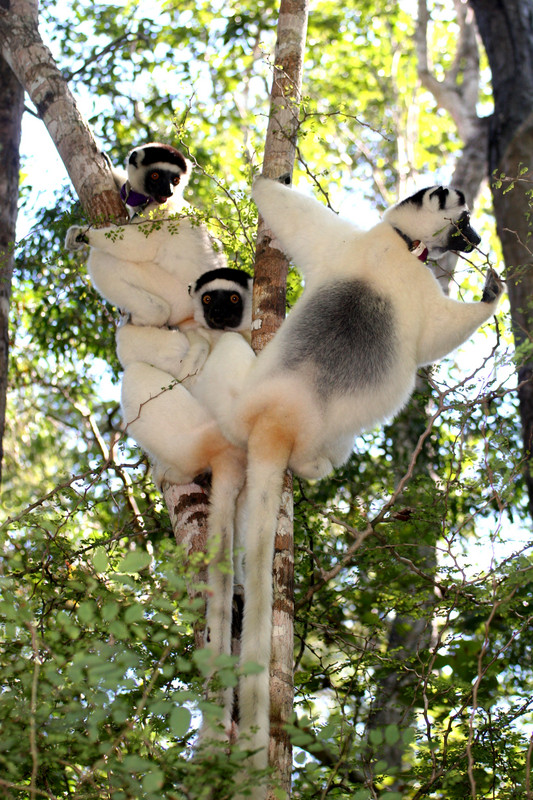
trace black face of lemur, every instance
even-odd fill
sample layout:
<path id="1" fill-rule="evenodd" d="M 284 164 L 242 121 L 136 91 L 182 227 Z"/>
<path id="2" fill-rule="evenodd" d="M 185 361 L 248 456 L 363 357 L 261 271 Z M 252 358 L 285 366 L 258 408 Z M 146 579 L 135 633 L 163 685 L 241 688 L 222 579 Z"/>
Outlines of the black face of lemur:
<path id="1" fill-rule="evenodd" d="M 241 296 L 237 291 L 233 290 L 214 289 L 204 292 L 201 296 L 202 306 L 207 327 L 219 330 L 237 328 L 241 325 L 243 314 L 243 301 Z"/>
<path id="2" fill-rule="evenodd" d="M 151 197 L 159 203 L 164 203 L 168 198 L 172 196 L 174 189 L 180 182 L 180 174 L 172 171 L 158 167 L 153 169 L 147 168 L 144 183 L 144 190 L 147 195 Z"/>
<path id="3" fill-rule="evenodd" d="M 468 211 L 464 211 L 459 218 L 459 219 L 453 222 L 453 229 L 450 234 L 448 244 L 448 249 L 453 251 L 470 252 L 481 242 L 481 238 L 474 229 L 470 226 L 470 215 Z"/>

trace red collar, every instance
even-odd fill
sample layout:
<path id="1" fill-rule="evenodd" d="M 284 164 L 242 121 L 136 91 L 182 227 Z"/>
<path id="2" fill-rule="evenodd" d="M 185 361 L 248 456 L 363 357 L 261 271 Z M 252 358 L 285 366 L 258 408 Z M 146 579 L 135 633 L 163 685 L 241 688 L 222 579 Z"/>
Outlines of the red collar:
<path id="1" fill-rule="evenodd" d="M 419 240 L 414 240 L 409 249 L 412 254 L 416 256 L 419 260 L 423 262 L 427 262 L 428 256 L 428 249 L 423 242 Z"/>
<path id="2" fill-rule="evenodd" d="M 425 263 L 427 262 L 429 251 L 425 244 L 420 240 L 412 240 L 397 227 L 393 226 L 393 228 L 400 237 L 404 240 L 408 247 L 410 252 L 414 255 L 421 261 Z"/>

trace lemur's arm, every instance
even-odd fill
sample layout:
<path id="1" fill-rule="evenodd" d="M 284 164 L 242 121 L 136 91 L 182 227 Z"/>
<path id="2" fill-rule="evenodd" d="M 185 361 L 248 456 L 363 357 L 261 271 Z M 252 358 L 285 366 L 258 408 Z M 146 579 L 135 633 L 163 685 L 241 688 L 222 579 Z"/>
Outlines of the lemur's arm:
<path id="1" fill-rule="evenodd" d="M 427 316 L 421 336 L 419 345 L 418 360 L 419 365 L 429 364 L 441 359 L 463 343 L 487 320 L 495 313 L 503 290 L 503 284 L 495 271 L 490 269 L 487 274 L 481 301 L 468 303 L 461 302 L 442 295 L 439 301 Z"/>

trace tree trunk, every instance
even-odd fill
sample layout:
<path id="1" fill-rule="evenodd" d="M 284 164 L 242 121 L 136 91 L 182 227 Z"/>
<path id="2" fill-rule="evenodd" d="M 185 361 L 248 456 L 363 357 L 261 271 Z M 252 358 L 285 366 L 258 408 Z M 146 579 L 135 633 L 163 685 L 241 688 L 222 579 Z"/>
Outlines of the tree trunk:
<path id="1" fill-rule="evenodd" d="M 0 398 L 0 483 L 4 458 L 4 441 L 9 358 L 9 314 L 12 277 L 14 262 L 14 248 L 18 207 L 19 157 L 21 126 L 24 104 L 24 91 L 7 62 L 0 55 L 0 84 L 2 91 L 0 98 L 0 152 L 2 156 L 2 170 L 0 170 Z"/>
<path id="2" fill-rule="evenodd" d="M 493 199 L 498 231 L 507 268 L 506 278 L 512 316 L 513 332 L 517 354 L 518 392 L 525 460 L 524 467 L 524 476 L 528 492 L 530 514 L 533 519 L 533 480 L 532 467 L 533 445 L 533 350 L 532 346 L 533 326 L 533 256 L 531 240 L 533 229 L 531 218 L 531 199 L 529 195 L 533 181 L 533 169 L 528 167 L 532 164 L 533 148 L 533 113 L 525 120 L 508 146 L 497 170 L 508 176 L 518 175 L 522 167 L 527 166 L 528 170 L 509 192 L 505 192 L 505 183 L 499 188 L 493 186 Z"/>
<path id="3" fill-rule="evenodd" d="M 285 481 L 277 531 L 273 567 L 273 624 L 270 672 L 270 731 L 269 762 L 276 770 L 276 778 L 286 798 L 290 797 L 292 766 L 292 747 L 285 728 L 293 709 L 293 668 L 294 566 L 292 516 L 292 480 L 287 474 Z M 264 153 L 263 175 L 273 179 L 292 174 L 294 163 L 299 120 L 304 52 L 308 13 L 308 0 L 281 0 L 278 24 L 271 99 L 271 108 Z M 284 254 L 271 246 L 272 235 L 260 218 L 258 227 L 254 281 L 252 343 L 256 351 L 261 350 L 272 337 L 285 316 L 286 282 L 289 262 Z M 273 800 L 277 797 L 271 788 L 266 798 Z"/>
<path id="4" fill-rule="evenodd" d="M 533 117 L 530 112 L 533 104 L 533 0 L 470 0 L 491 67 L 494 102 L 494 113 L 489 119 L 489 134 L 487 156 L 498 234 L 502 245 L 515 341 L 518 350 L 518 391 L 525 455 L 525 479 L 528 492 L 530 514 L 533 518 L 533 481 L 531 465 L 533 426 L 533 354 L 531 346 L 533 331 L 533 310 L 530 303 L 533 293 L 533 256 L 528 238 L 531 233 L 531 200 L 529 195 L 533 173 Z M 523 166 L 526 171 L 511 189 L 509 181 L 498 182 L 501 175 L 512 179 L 518 177 Z"/>

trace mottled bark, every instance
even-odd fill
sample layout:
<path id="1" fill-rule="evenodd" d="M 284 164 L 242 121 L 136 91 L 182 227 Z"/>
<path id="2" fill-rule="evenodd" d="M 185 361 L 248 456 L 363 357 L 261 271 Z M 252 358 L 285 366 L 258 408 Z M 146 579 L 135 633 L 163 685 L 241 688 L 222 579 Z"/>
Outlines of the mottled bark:
<path id="1" fill-rule="evenodd" d="M 292 175 L 296 150 L 303 64 L 303 56 L 307 23 L 307 2 L 303 0 L 281 0 L 271 94 L 271 109 L 266 139 L 262 174 L 269 178 L 275 179 L 285 175 Z M 283 253 L 271 247 L 272 235 L 260 218 L 258 228 L 255 265 L 253 309 L 254 319 L 252 342 L 255 350 L 260 350 L 270 340 L 285 316 L 285 291 L 288 266 L 288 261 Z"/>
<path id="2" fill-rule="evenodd" d="M 494 112 L 490 118 L 490 126 L 488 156 L 488 172 L 490 176 L 498 168 L 518 130 L 530 113 L 533 103 L 533 3 L 529 0 L 469 0 L 474 11 L 478 28 L 487 54 L 492 74 L 492 85 L 494 101 Z"/>
<path id="3" fill-rule="evenodd" d="M 292 766 L 292 746 L 284 729 L 293 709 L 293 641 L 294 589 L 292 513 L 292 481 L 286 476 L 276 538 L 273 571 L 274 590 L 272 648 L 270 671 L 270 730 L 269 763 L 276 769 L 276 781 L 286 797 L 290 797 Z M 305 40 L 307 27 L 308 0 L 281 0 L 278 24 L 271 99 L 271 108 L 264 153 L 263 175 L 273 179 L 292 174 L 294 163 L 298 130 Z M 254 281 L 253 312 L 254 318 L 252 343 L 256 351 L 261 350 L 272 337 L 285 316 L 286 281 L 288 269 L 288 261 L 284 254 L 271 246 L 272 235 L 260 218 L 258 229 Z M 278 797 L 271 788 L 268 793 L 268 800 Z"/>
<path id="4" fill-rule="evenodd" d="M 209 488 L 208 481 L 198 480 L 193 483 L 185 485 L 164 484 L 163 489 L 164 498 L 168 510 L 176 542 L 183 547 L 190 567 L 189 578 L 187 582 L 187 590 L 190 598 L 203 601 L 205 606 L 205 595 L 199 587 L 207 583 L 207 564 L 205 557 L 207 550 L 207 518 L 209 498 Z M 198 650 L 204 646 L 205 615 L 200 615 L 194 630 L 195 645 Z"/>
<path id="5" fill-rule="evenodd" d="M 277 782 L 288 798 L 291 792 L 292 756 L 292 747 L 286 727 L 293 711 L 294 690 L 293 685 L 294 661 L 294 560 L 293 533 L 293 497 L 291 476 L 287 474 L 284 486 L 276 539 L 273 566 L 273 612 L 272 643 L 270 673 L 270 724 L 269 763 L 277 768 Z M 266 797 L 274 799 L 278 796 L 271 793 Z"/>
<path id="6" fill-rule="evenodd" d="M 505 181 L 502 186 L 493 188 L 493 199 L 498 231 L 506 264 L 506 279 L 512 318 L 513 333 L 515 342 L 518 385 L 518 392 L 525 460 L 524 465 L 524 477 L 528 491 L 530 514 L 533 518 L 533 476 L 532 471 L 533 415 L 533 256 L 531 236 L 533 232 L 531 190 L 533 182 L 533 149 L 533 113 L 522 124 L 509 144 L 499 164 L 498 170 L 508 176 L 517 176 L 524 166 L 529 169 L 510 191 L 504 192 L 508 185 Z"/>
<path id="7" fill-rule="evenodd" d="M 37 113 L 44 123 L 63 161 L 84 209 L 89 218 L 94 222 L 113 219 L 126 220 L 125 210 L 114 184 L 109 165 L 99 149 L 86 122 L 79 113 L 66 81 L 40 36 L 37 22 L 36 3 L 25 0 L 13 0 L 10 4 L 0 5 L 0 51 L 35 105 Z"/>

